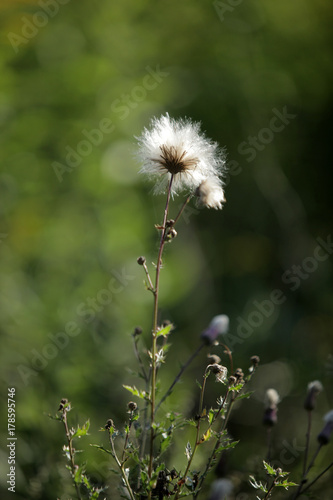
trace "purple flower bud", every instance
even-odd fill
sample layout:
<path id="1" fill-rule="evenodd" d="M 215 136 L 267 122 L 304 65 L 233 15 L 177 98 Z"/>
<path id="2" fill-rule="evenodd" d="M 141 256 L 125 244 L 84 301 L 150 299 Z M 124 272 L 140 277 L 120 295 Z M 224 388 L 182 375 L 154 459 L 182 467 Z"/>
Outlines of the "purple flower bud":
<path id="1" fill-rule="evenodd" d="M 218 336 L 227 333 L 229 326 L 229 320 L 228 316 L 224 315 L 219 315 L 214 317 L 208 327 L 201 334 L 201 339 L 208 345 L 213 345 L 217 340 Z"/>
<path id="2" fill-rule="evenodd" d="M 263 425 L 271 427 L 275 425 L 277 422 L 277 407 L 273 408 L 267 408 L 264 413 L 263 420 Z"/>
<path id="3" fill-rule="evenodd" d="M 317 437 L 318 442 L 322 445 L 327 445 L 330 440 L 330 437 L 333 430 L 333 410 L 332 410 L 326 414 L 324 418 L 324 420 L 326 423 L 324 427 Z"/>

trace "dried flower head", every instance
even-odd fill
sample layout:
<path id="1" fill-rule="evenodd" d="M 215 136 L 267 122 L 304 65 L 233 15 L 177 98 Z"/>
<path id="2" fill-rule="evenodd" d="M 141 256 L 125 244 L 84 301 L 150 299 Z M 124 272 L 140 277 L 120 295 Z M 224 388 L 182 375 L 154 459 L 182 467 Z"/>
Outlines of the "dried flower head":
<path id="1" fill-rule="evenodd" d="M 203 181 L 198 187 L 196 191 L 196 194 L 198 198 L 198 205 L 208 207 L 206 208 L 222 209 L 222 203 L 226 202 L 223 189 L 221 180 L 217 177 L 210 177 Z"/>
<path id="2" fill-rule="evenodd" d="M 207 372 L 209 371 L 215 374 L 216 382 L 222 382 L 222 383 L 226 380 L 227 376 L 227 368 L 219 364 L 215 363 L 208 365 L 206 370 Z"/>
<path id="3" fill-rule="evenodd" d="M 304 408 L 309 411 L 312 411 L 315 407 L 316 399 L 318 395 L 323 389 L 323 387 L 320 381 L 316 380 L 309 383 L 307 389 L 307 393 L 306 398 L 304 404 Z"/>
<path id="4" fill-rule="evenodd" d="M 207 345 L 211 345 L 216 343 L 218 336 L 227 333 L 229 328 L 229 320 L 228 316 L 222 314 L 214 317 L 208 327 L 201 334 L 201 338 Z"/>
<path id="5" fill-rule="evenodd" d="M 154 194 L 166 192 L 171 176 L 173 176 L 173 181 L 171 193 L 176 194 L 183 190 L 194 192 L 199 185 L 208 178 L 214 178 L 216 184 L 222 185 L 220 179 L 223 175 L 225 167 L 225 158 L 224 151 L 219 148 L 217 143 L 210 140 L 200 131 L 200 124 L 187 119 L 174 120 L 167 114 L 158 118 L 153 118 L 149 129 L 145 128 L 141 136 L 137 137 L 139 146 L 138 157 L 143 165 L 140 172 L 155 181 Z"/>
<path id="6" fill-rule="evenodd" d="M 330 440 L 331 434 L 333 430 L 333 410 L 330 410 L 324 417 L 325 425 L 324 427 L 317 437 L 318 442 L 322 445 L 327 445 Z"/>

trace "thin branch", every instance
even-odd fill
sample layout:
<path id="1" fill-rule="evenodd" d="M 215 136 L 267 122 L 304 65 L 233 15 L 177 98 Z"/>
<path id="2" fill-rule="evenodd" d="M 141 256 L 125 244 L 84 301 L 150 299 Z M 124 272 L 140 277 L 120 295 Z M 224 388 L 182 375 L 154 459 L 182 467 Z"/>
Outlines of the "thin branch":
<path id="1" fill-rule="evenodd" d="M 67 411 L 66 406 L 64 406 L 62 416 L 62 420 L 64 424 L 67 439 L 71 465 L 72 475 L 78 499 L 81 500 L 81 497 L 79 485 L 75 480 L 75 477 L 76 467 L 74 458 L 75 454 L 72 444 L 72 437 L 68 427 L 67 416 Z"/>
<path id="2" fill-rule="evenodd" d="M 333 466 L 333 462 L 331 462 L 331 464 L 324 469 L 316 478 L 303 489 L 301 493 L 303 493 L 307 490 L 321 477 Z"/>
<path id="3" fill-rule="evenodd" d="M 162 263 L 162 257 L 166 234 L 166 225 L 169 207 L 173 177 L 172 175 L 169 184 L 166 203 L 164 213 L 160 243 L 156 268 L 156 272 L 154 292 L 154 306 L 153 317 L 152 340 L 152 350 L 151 393 L 150 397 L 151 403 L 151 421 L 150 444 L 150 450 L 148 470 L 149 481 L 152 477 L 153 465 L 154 431 L 156 384 L 156 368 L 157 334 L 158 308 L 160 271 Z M 149 492 L 148 500 L 151 500 L 152 491 Z"/>
<path id="4" fill-rule="evenodd" d="M 308 423 L 306 437 L 306 446 L 304 454 L 303 473 L 303 478 L 306 474 L 306 468 L 308 456 L 309 448 L 309 444 L 311 432 L 311 426 L 312 412 L 310 411 L 308 411 Z"/>
<path id="5" fill-rule="evenodd" d="M 174 387 L 179 381 L 182 375 L 187 368 L 193 360 L 199 353 L 205 345 L 203 342 L 197 349 L 189 358 L 186 362 L 181 368 L 174 380 L 164 395 L 159 402 L 156 407 L 156 411 L 158 410 L 161 405 L 167 398 L 172 392 L 172 391 Z"/>

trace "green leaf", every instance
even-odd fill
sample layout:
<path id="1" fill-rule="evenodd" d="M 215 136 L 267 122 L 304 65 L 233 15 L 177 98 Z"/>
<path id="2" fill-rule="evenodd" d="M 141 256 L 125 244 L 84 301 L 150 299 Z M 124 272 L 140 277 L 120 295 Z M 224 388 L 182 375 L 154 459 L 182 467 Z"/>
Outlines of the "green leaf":
<path id="1" fill-rule="evenodd" d="M 162 336 L 166 337 L 174 327 L 173 324 L 170 324 L 160 329 L 156 332 L 156 336 L 157 338 L 161 336 Z"/>
<path id="2" fill-rule="evenodd" d="M 280 483 L 277 483 L 276 486 L 280 487 L 284 487 L 287 491 L 290 486 L 298 486 L 297 483 L 296 483 L 289 481 L 287 479 Z"/>
<path id="3" fill-rule="evenodd" d="M 72 438 L 79 437 L 79 438 L 88 434 L 88 432 L 90 425 L 90 421 L 88 420 L 81 428 L 79 425 L 76 431 L 73 435 Z"/>
<path id="4" fill-rule="evenodd" d="M 227 443 L 220 446 L 216 451 L 216 452 L 220 452 L 225 450 L 234 448 L 239 442 L 239 440 L 237 441 L 227 442 Z"/>
<path id="5" fill-rule="evenodd" d="M 130 392 L 134 396 L 136 396 L 142 399 L 147 399 L 147 395 L 146 391 L 138 390 L 135 386 L 133 387 L 127 385 L 123 385 L 124 388 Z"/>
<path id="6" fill-rule="evenodd" d="M 255 392 L 253 391 L 249 391 L 249 392 L 242 394 L 238 395 L 236 398 L 237 402 L 238 401 L 242 399 L 246 399 L 250 398 L 250 396 Z"/>
<path id="7" fill-rule="evenodd" d="M 212 431 L 210 427 L 202 436 L 200 440 L 199 441 L 200 445 L 201 444 L 205 442 L 208 441 L 212 434 Z"/>
<path id="8" fill-rule="evenodd" d="M 83 481 L 83 477 L 85 476 L 82 476 L 83 472 L 83 469 L 81 467 L 77 467 L 77 468 L 74 475 L 74 482 L 77 484 L 81 484 Z"/>
<path id="9" fill-rule="evenodd" d="M 263 460 L 263 464 L 266 471 L 270 476 L 276 476 L 276 470 L 266 462 L 264 461 Z"/>

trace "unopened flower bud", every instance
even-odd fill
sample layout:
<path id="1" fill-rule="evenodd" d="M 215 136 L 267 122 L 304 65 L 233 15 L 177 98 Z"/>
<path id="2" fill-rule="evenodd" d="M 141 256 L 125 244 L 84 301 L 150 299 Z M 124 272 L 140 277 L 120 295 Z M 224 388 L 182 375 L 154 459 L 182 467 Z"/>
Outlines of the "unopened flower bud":
<path id="1" fill-rule="evenodd" d="M 331 434 L 333 430 L 333 410 L 331 410 L 325 415 L 324 420 L 326 423 L 322 430 L 317 437 L 318 442 L 322 445 L 327 445 L 330 440 Z"/>
<path id="2" fill-rule="evenodd" d="M 110 430 L 112 428 L 114 428 L 114 424 L 112 419 L 108 419 L 105 426 L 105 429 Z"/>
<path id="3" fill-rule="evenodd" d="M 146 260 L 147 259 L 143 256 L 141 256 L 137 258 L 137 263 L 142 266 L 143 265 L 145 264 Z"/>
<path id="4" fill-rule="evenodd" d="M 172 227 L 174 225 L 175 221 L 174 219 L 170 219 L 166 221 L 166 227 Z"/>
<path id="5" fill-rule="evenodd" d="M 137 405 L 136 403 L 131 401 L 131 402 L 128 403 L 128 408 L 130 412 L 132 412 L 136 410 L 137 409 Z"/>
<path id="6" fill-rule="evenodd" d="M 221 358 L 217 355 L 213 354 L 208 354 L 207 357 L 210 363 L 213 364 L 215 363 L 218 364 L 221 362 Z"/>
<path id="7" fill-rule="evenodd" d="M 254 355 L 254 357 L 253 355 L 250 359 L 252 363 L 253 366 L 256 367 L 257 367 L 260 361 L 260 360 L 259 356 Z"/>
<path id="8" fill-rule="evenodd" d="M 235 371 L 234 375 L 238 382 L 242 382 L 243 380 L 244 374 L 241 368 L 237 368 Z"/>
<path id="9" fill-rule="evenodd" d="M 68 400 L 69 399 L 64 398 L 62 400 L 61 398 L 60 404 L 58 410 L 59 411 L 63 410 L 64 409 L 67 404 L 69 409 L 70 409 L 70 405 L 68 405 Z"/>
<path id="10" fill-rule="evenodd" d="M 237 379 L 235 376 L 231 375 L 228 380 L 230 386 L 234 385 L 236 383 Z"/>
<path id="11" fill-rule="evenodd" d="M 143 333 L 141 332 L 143 331 L 141 327 L 140 326 L 136 326 L 138 327 L 135 327 L 134 331 L 132 335 L 134 336 L 132 337 L 135 337 Z"/>
<path id="12" fill-rule="evenodd" d="M 323 390 L 323 387 L 320 381 L 316 380 L 317 381 L 310 382 L 308 385 L 306 398 L 304 404 L 304 408 L 309 411 L 312 411 L 315 407 L 317 395 Z"/>
<path id="13" fill-rule="evenodd" d="M 229 320 L 228 316 L 222 314 L 214 317 L 208 327 L 201 334 L 201 338 L 205 344 L 209 345 L 213 345 L 217 340 L 218 336 L 227 333 L 229 328 Z"/>
<path id="14" fill-rule="evenodd" d="M 171 241 L 173 239 L 177 236 L 177 231 L 173 228 L 172 228 L 167 232 L 165 237 L 166 241 Z"/>

